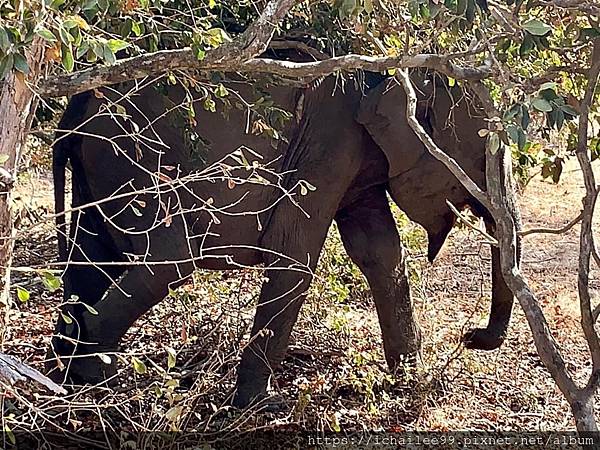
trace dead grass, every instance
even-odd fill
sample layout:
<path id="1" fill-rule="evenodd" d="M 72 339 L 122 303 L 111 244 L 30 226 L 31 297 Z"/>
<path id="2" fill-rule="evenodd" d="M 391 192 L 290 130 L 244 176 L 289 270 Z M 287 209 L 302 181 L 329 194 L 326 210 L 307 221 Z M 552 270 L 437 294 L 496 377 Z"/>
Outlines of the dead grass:
<path id="1" fill-rule="evenodd" d="M 250 414 L 233 411 L 226 404 L 233 388 L 234 372 L 251 319 L 260 283 L 260 271 L 202 273 L 175 298 L 162 303 L 130 329 L 123 347 L 119 387 L 115 392 L 98 389 L 77 391 L 67 399 L 35 398 L 20 391 L 3 397 L 3 423 L 14 431 L 53 426 L 72 432 L 93 429 L 141 431 L 180 429 L 205 433 L 223 433 L 260 428 L 274 430 L 470 430 L 568 430 L 574 427 L 568 408 L 536 354 L 529 329 L 520 309 L 517 305 L 505 345 L 494 352 L 467 351 L 459 343 L 465 330 L 486 320 L 490 299 L 489 252 L 472 231 L 456 229 L 439 259 L 431 267 L 423 256 L 424 235 L 401 218 L 404 240 L 411 250 L 416 307 L 424 338 L 422 366 L 407 377 L 393 377 L 386 372 L 376 315 L 364 280 L 343 252 L 336 231 L 332 230 L 319 266 L 319 275 L 295 329 L 291 349 L 277 377 L 276 389 L 289 406 L 281 413 Z M 537 235 L 525 239 L 523 268 L 541 302 L 570 367 L 580 381 L 586 378 L 591 366 L 580 330 L 576 284 L 578 227 L 563 236 Z M 41 369 L 55 318 L 60 294 L 46 291 L 35 274 L 18 272 L 13 282 L 31 290 L 31 299 L 25 304 L 16 300 L 10 312 L 10 327 L 4 331 L 3 349 Z M 525 225 L 560 227 L 577 215 L 582 193 L 581 178 L 571 163 L 559 186 L 534 178 L 521 200 Z M 46 224 L 17 243 L 16 266 L 27 266 L 56 258 L 51 224 Z M 50 187 L 46 178 L 35 178 L 35 189 L 22 188 L 22 201 L 30 206 L 30 214 L 43 216 L 51 206 Z M 133 354 L 145 363 L 146 373 L 136 373 L 131 362 Z M 169 367 L 167 348 L 177 352 L 175 367 Z M 593 272 L 592 287 L 598 287 L 598 272 Z M 31 216 L 24 214 L 22 220 L 25 224 Z"/>

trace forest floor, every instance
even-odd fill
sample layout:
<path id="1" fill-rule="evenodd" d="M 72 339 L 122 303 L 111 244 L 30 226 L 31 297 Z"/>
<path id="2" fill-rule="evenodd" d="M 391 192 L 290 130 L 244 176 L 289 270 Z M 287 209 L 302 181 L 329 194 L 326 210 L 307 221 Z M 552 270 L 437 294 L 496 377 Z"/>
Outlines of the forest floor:
<path id="1" fill-rule="evenodd" d="M 289 354 L 277 375 L 274 387 L 286 405 L 281 412 L 234 411 L 226 405 L 232 391 L 241 344 L 247 334 L 261 280 L 260 271 L 204 272 L 141 320 L 127 333 L 120 358 L 119 385 L 114 391 L 100 388 L 78 390 L 66 398 L 37 397 L 18 391 L 3 398 L 3 424 L 14 431 L 54 425 L 68 432 L 93 428 L 136 431 L 175 430 L 226 433 L 249 429 L 334 431 L 381 430 L 570 430 L 575 427 L 567 405 L 537 356 L 525 317 L 517 304 L 506 341 L 500 349 L 489 352 L 466 350 L 460 338 L 468 328 L 486 323 L 490 299 L 489 250 L 478 234 L 464 228 L 455 229 L 434 265 L 425 260 L 425 235 L 397 212 L 403 242 L 409 248 L 415 305 L 423 336 L 423 357 L 418 369 L 398 378 L 387 374 L 376 315 L 365 281 L 344 253 L 336 229 L 332 229 L 319 265 L 318 275 L 294 332 Z M 591 365 L 580 327 L 576 284 L 579 226 L 562 235 L 534 235 L 524 238 L 523 269 L 542 306 L 570 369 L 579 381 L 587 380 Z M 14 354 L 41 370 L 56 317 L 60 291 L 49 293 L 36 273 L 15 271 L 14 284 L 28 289 L 32 295 L 26 303 L 15 299 L 3 338 L 3 351 Z M 558 186 L 535 177 L 521 196 L 524 227 L 562 227 L 578 214 L 583 190 L 581 174 L 570 161 Z M 28 268 L 57 259 L 52 224 L 46 223 L 29 230 L 17 243 L 15 266 Z M 32 175 L 21 184 L 22 228 L 52 212 L 51 185 L 47 175 Z M 600 288 L 599 272 L 592 272 L 593 294 Z"/>

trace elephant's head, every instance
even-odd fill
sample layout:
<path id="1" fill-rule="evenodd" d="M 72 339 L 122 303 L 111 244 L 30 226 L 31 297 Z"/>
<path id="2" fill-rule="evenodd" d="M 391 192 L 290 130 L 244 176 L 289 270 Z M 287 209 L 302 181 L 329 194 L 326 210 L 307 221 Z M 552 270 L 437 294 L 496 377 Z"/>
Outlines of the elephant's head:
<path id="1" fill-rule="evenodd" d="M 468 206 L 478 215 L 484 218 L 489 231 L 493 233 L 495 228 L 491 215 L 463 186 L 446 167 L 431 155 L 406 121 L 406 96 L 403 88 L 394 78 L 388 78 L 369 91 L 362 101 L 357 116 L 358 122 L 362 124 L 387 158 L 389 169 L 389 192 L 392 198 L 410 219 L 422 225 L 427 232 L 429 241 L 428 256 L 430 261 L 434 260 L 446 239 L 455 221 L 455 217 L 445 201 L 450 201 L 459 209 Z M 479 136 L 478 130 L 487 128 L 482 110 L 457 86 L 450 87 L 446 79 L 437 75 L 418 72 L 411 76 L 418 97 L 417 118 L 439 147 L 458 162 L 469 176 L 484 191 L 486 187 L 485 176 L 485 139 Z M 488 327 L 470 332 L 466 337 L 468 345 L 473 348 L 486 349 L 496 349 L 503 341 L 510 317 L 514 297 L 503 280 L 499 264 L 499 251 L 492 248 L 492 306 Z"/>
<path id="2" fill-rule="evenodd" d="M 406 119 L 406 97 L 403 87 L 391 77 L 371 90 L 362 102 L 357 118 L 366 128 L 373 139 L 386 156 L 389 164 L 389 192 L 393 199 L 409 218 L 423 226 L 427 232 L 429 240 L 428 256 L 431 262 L 440 250 L 456 219 L 447 205 L 446 200 L 461 208 L 468 205 L 480 215 L 490 217 L 447 168 L 430 154 L 410 127 Z M 478 135 L 478 130 L 486 127 L 482 112 L 473 107 L 460 88 L 451 87 L 438 76 L 419 73 L 412 76 L 413 83 L 418 96 L 417 118 L 439 147 L 456 160 L 466 172 L 481 188 L 485 190 L 485 140 Z"/>

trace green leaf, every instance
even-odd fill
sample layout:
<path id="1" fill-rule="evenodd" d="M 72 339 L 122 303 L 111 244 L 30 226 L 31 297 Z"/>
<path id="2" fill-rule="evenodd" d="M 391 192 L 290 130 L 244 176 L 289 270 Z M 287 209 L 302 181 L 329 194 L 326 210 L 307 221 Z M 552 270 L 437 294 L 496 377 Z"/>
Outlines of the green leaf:
<path id="1" fill-rule="evenodd" d="M 549 90 L 556 91 L 557 87 L 557 83 L 555 82 L 547 82 L 545 83 L 544 83 L 540 86 L 539 91 Z"/>
<path id="2" fill-rule="evenodd" d="M 166 419 L 172 422 L 176 421 L 182 413 L 183 411 L 183 407 L 181 406 L 174 406 L 168 410 L 165 415 Z"/>
<path id="3" fill-rule="evenodd" d="M 81 303 L 87 310 L 90 314 L 94 315 L 98 315 L 98 311 L 90 305 L 84 302 L 81 302 Z"/>
<path id="4" fill-rule="evenodd" d="M 61 317 L 64 322 L 69 325 L 73 323 L 73 322 L 72 318 L 68 315 L 63 313 L 61 313 Z"/>
<path id="5" fill-rule="evenodd" d="M 546 99 L 540 98 L 539 97 L 534 99 L 531 102 L 531 106 L 537 110 L 541 112 L 549 112 L 553 110 L 552 106 Z"/>
<path id="6" fill-rule="evenodd" d="M 63 45 L 61 48 L 62 48 L 62 64 L 66 71 L 68 72 L 72 72 L 74 68 L 74 60 L 72 50 L 70 46 Z"/>
<path id="7" fill-rule="evenodd" d="M 4 165 L 10 158 L 9 155 L 5 154 L 1 154 L 0 157 L 0 165 Z"/>
<path id="8" fill-rule="evenodd" d="M 557 110 L 556 113 L 556 124 L 557 130 L 561 130 L 564 124 L 565 119 L 565 115 L 563 111 L 561 110 Z"/>
<path id="9" fill-rule="evenodd" d="M 507 127 L 507 132 L 512 142 L 516 144 L 518 143 L 519 136 L 518 133 L 518 127 L 512 124 Z"/>
<path id="10" fill-rule="evenodd" d="M 131 28 L 131 30 L 136 37 L 139 37 L 142 33 L 142 29 L 140 25 L 137 21 L 132 21 Z"/>
<path id="11" fill-rule="evenodd" d="M 575 117 L 579 115 L 579 112 L 569 105 L 566 104 L 560 107 L 560 108 L 563 112 L 572 116 Z"/>
<path id="12" fill-rule="evenodd" d="M 518 115 L 521 109 L 521 105 L 522 104 L 518 103 L 514 105 L 511 108 L 505 112 L 503 118 L 505 121 L 509 121 L 514 118 Z"/>
<path id="13" fill-rule="evenodd" d="M 89 45 L 87 42 L 83 42 L 77 49 L 75 57 L 78 59 L 82 57 L 87 53 L 89 49 Z"/>
<path id="14" fill-rule="evenodd" d="M 175 367 L 176 363 L 176 357 L 177 353 L 174 349 L 170 347 L 166 347 L 166 349 L 168 357 L 167 365 L 169 369 L 171 369 Z"/>
<path id="15" fill-rule="evenodd" d="M 209 97 L 204 101 L 203 106 L 206 111 L 215 112 L 216 112 L 216 103 Z"/>
<path id="16" fill-rule="evenodd" d="M 56 37 L 51 31 L 44 27 L 40 27 L 36 32 L 37 34 L 45 40 L 49 42 L 57 42 L 57 38 Z"/>
<path id="17" fill-rule="evenodd" d="M 30 299 L 30 295 L 29 291 L 21 287 L 17 287 L 17 296 L 20 301 L 25 303 L 26 302 Z"/>
<path id="18" fill-rule="evenodd" d="M 552 30 L 552 27 L 537 19 L 532 19 L 522 24 L 522 28 L 528 32 L 532 35 L 537 36 L 544 36 Z"/>
<path id="19" fill-rule="evenodd" d="M 128 47 L 130 44 L 125 41 L 118 39 L 111 39 L 107 41 L 106 45 L 111 49 L 113 53 L 116 53 Z"/>
<path id="20" fill-rule="evenodd" d="M 50 8 L 56 10 L 58 10 L 60 6 L 61 6 L 67 1 L 65 0 L 53 0 L 50 5 Z"/>
<path id="21" fill-rule="evenodd" d="M 132 363 L 135 371 L 139 374 L 145 374 L 147 371 L 146 365 L 138 358 L 134 356 L 132 358 Z"/>
<path id="22" fill-rule="evenodd" d="M 62 43 L 66 46 L 67 46 L 74 41 L 74 39 L 72 35 L 62 26 L 60 26 L 59 29 L 59 36 Z"/>
<path id="23" fill-rule="evenodd" d="M 8 55 L 1 59 L 0 60 L 0 80 L 4 79 L 10 72 L 12 70 L 14 62 L 13 55 L 14 54 L 8 54 Z"/>
<path id="24" fill-rule="evenodd" d="M 519 48 L 519 56 L 524 57 L 530 53 L 535 47 L 535 43 L 533 39 L 531 34 L 527 33 L 526 33 L 522 43 L 520 47 Z"/>
<path id="25" fill-rule="evenodd" d="M 521 121 L 521 125 L 524 130 L 528 130 L 527 129 L 530 123 L 530 115 L 527 107 L 523 104 L 521 108 L 521 112 L 522 116 Z"/>
<path id="26" fill-rule="evenodd" d="M 20 72 L 24 74 L 28 74 L 29 72 L 29 67 L 26 59 L 24 55 L 15 52 L 14 57 L 14 68 Z"/>
<path id="27" fill-rule="evenodd" d="M 16 438 L 13 432 L 9 426 L 8 425 L 4 425 L 4 432 L 7 437 L 9 441 L 12 445 L 16 445 Z"/>
<path id="28" fill-rule="evenodd" d="M 127 115 L 127 111 L 125 107 L 123 105 L 119 104 L 115 104 L 115 110 L 116 114 L 121 116 L 125 116 Z"/>
<path id="29" fill-rule="evenodd" d="M 97 61 L 98 57 L 94 51 L 90 48 L 89 48 L 86 54 L 86 61 L 89 62 L 93 62 Z"/>
<path id="30" fill-rule="evenodd" d="M 72 19 L 66 19 L 62 24 L 65 29 L 69 30 L 73 28 L 78 27 L 78 23 L 76 20 Z"/>
<path id="31" fill-rule="evenodd" d="M 219 83 L 219 84 L 215 90 L 215 95 L 220 98 L 222 98 L 228 96 L 229 94 L 228 90 L 227 90 L 223 84 Z"/>
<path id="32" fill-rule="evenodd" d="M 51 292 L 53 292 L 59 289 L 61 285 L 61 279 L 57 277 L 49 271 L 43 271 L 39 273 L 42 278 L 42 282 L 47 289 Z"/>
<path id="33" fill-rule="evenodd" d="M 8 34 L 5 28 L 1 26 L 0 27 L 0 49 L 3 53 L 7 53 L 10 46 L 10 42 Z"/>
<path id="34" fill-rule="evenodd" d="M 111 48 L 108 44 L 103 44 L 102 48 L 103 52 L 102 57 L 106 64 L 111 65 L 115 63 L 116 62 L 116 58 L 114 53 Z"/>
<path id="35" fill-rule="evenodd" d="M 517 141 L 518 149 L 522 151 L 527 143 L 527 137 L 523 129 L 519 127 L 517 129 L 518 137 Z"/>
<path id="36" fill-rule="evenodd" d="M 206 55 L 206 51 L 203 49 L 199 47 L 195 47 L 194 49 L 194 53 L 197 60 L 201 61 L 204 59 Z"/>

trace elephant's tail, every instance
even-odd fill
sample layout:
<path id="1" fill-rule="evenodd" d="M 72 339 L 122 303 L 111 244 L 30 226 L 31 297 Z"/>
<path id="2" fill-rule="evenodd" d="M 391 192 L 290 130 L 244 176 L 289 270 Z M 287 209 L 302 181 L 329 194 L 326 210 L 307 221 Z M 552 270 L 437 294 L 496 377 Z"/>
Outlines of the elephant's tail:
<path id="1" fill-rule="evenodd" d="M 72 152 L 81 146 L 81 136 L 75 131 L 80 124 L 85 113 L 90 94 L 84 93 L 75 96 L 71 99 L 58 126 L 58 131 L 55 142 L 53 146 L 53 159 L 52 166 L 55 209 L 59 258 L 60 261 L 65 262 L 68 258 L 68 245 L 66 225 L 65 201 L 66 167 L 73 153 Z"/>
<path id="2" fill-rule="evenodd" d="M 54 196 L 57 233 L 59 260 L 63 262 L 67 260 L 67 242 L 65 220 L 65 173 L 68 160 L 68 138 L 64 138 L 53 145 L 53 157 L 52 168 L 54 188 Z"/>

